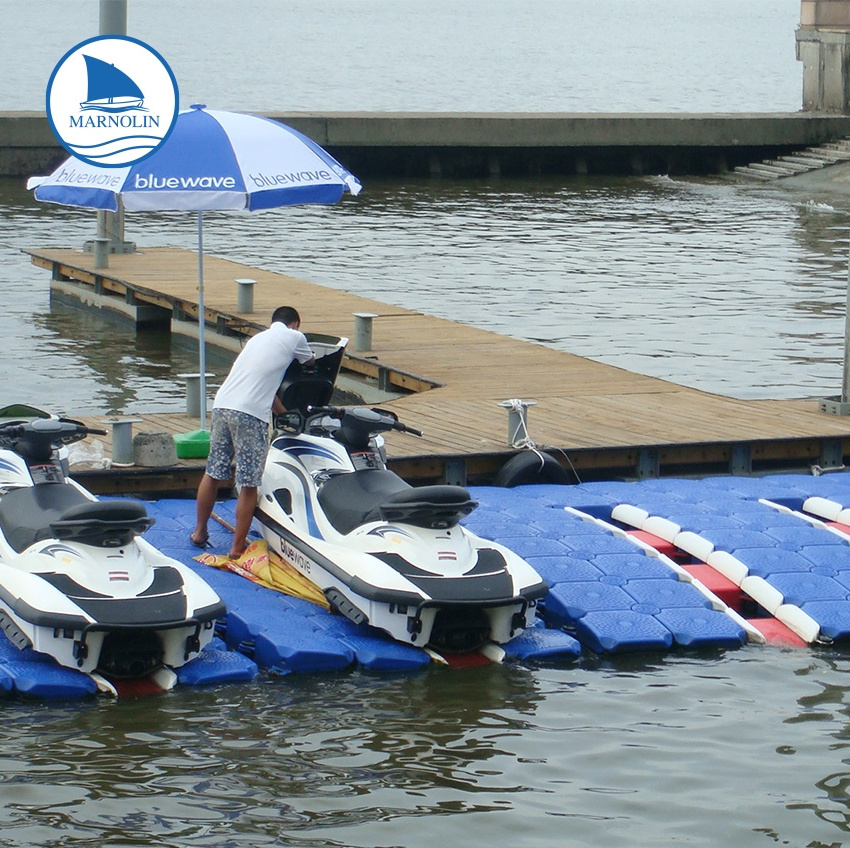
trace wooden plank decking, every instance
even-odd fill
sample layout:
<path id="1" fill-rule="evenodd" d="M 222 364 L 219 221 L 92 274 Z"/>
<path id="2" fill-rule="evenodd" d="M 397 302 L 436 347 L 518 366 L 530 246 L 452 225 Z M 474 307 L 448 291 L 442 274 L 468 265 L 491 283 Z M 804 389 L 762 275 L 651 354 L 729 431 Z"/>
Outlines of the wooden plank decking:
<path id="1" fill-rule="evenodd" d="M 513 451 L 508 444 L 508 415 L 498 403 L 514 398 L 537 401 L 528 411 L 529 435 L 537 445 L 569 459 L 583 477 L 615 473 L 640 476 L 674 470 L 739 471 L 810 465 L 836 466 L 850 453 L 850 419 L 819 412 L 818 401 L 743 401 L 695 390 L 531 343 L 521 341 L 290 277 L 207 256 L 204 263 L 207 340 L 238 348 L 240 336 L 264 328 L 273 309 L 284 302 L 298 307 L 307 331 L 355 337 L 353 312 L 375 313 L 371 352 L 348 356 L 344 367 L 364 372 L 384 365 L 392 383 L 419 387 L 436 386 L 387 402 L 404 422 L 425 432 L 423 439 L 393 433 L 387 437 L 388 449 L 401 473 L 424 479 L 493 473 Z M 93 255 L 74 250 L 30 250 L 34 264 L 51 270 L 55 286 L 73 286 L 103 307 L 152 304 L 190 323 L 197 318 L 197 254 L 179 249 L 147 248 L 133 254 L 110 256 L 107 269 L 93 269 Z M 199 425 L 181 416 L 146 416 L 142 428 L 189 430 Z M 253 315 L 237 313 L 237 278 L 255 279 Z"/>

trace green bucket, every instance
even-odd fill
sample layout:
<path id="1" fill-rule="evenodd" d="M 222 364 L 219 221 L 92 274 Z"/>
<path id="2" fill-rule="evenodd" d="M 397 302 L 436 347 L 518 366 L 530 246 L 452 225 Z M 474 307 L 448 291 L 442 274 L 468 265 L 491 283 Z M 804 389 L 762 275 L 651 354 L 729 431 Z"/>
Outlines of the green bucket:
<path id="1" fill-rule="evenodd" d="M 179 459 L 191 459 L 204 458 L 208 457 L 210 448 L 210 434 L 208 430 L 198 430 L 183 434 L 174 434 L 173 437 L 175 444 L 176 454 Z"/>

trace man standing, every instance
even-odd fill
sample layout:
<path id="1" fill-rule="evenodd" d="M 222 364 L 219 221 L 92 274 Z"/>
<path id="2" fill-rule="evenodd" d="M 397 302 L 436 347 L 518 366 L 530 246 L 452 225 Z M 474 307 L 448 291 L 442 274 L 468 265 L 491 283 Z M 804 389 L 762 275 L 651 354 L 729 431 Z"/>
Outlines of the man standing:
<path id="1" fill-rule="evenodd" d="M 228 375 L 216 394 L 213 406 L 210 435 L 210 451 L 205 473 L 198 487 L 196 507 L 197 516 L 196 527 L 189 537 L 192 544 L 202 548 L 208 545 L 208 522 L 214 508 L 219 482 L 230 480 L 232 464 L 235 460 L 235 483 L 240 487 L 236 507 L 236 527 L 229 557 L 238 559 L 244 552 L 255 509 L 268 448 L 268 424 L 270 412 L 276 414 L 286 411 L 276 394 L 285 372 L 294 359 L 311 366 L 316 360 L 306 338 L 300 331 L 300 316 L 294 308 L 282 305 L 273 312 L 271 327 L 250 338 L 234 362 Z"/>

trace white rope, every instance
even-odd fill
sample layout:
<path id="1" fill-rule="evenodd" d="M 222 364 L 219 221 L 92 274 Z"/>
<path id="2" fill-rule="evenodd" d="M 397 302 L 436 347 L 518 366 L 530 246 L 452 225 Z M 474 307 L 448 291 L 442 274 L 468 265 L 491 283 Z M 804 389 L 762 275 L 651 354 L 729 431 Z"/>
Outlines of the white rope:
<path id="1" fill-rule="evenodd" d="M 514 398 L 499 404 L 516 414 L 517 419 L 517 425 L 513 432 L 509 434 L 511 447 L 529 450 L 536 454 L 540 462 L 540 470 L 545 467 L 545 457 L 541 450 L 531 438 L 528 432 L 526 414 L 527 404 L 521 400 Z M 577 480 L 581 482 L 580 478 L 567 453 L 562 449 L 557 449 L 565 458 Z"/>
<path id="2" fill-rule="evenodd" d="M 525 412 L 526 406 L 522 400 L 514 398 L 506 401 L 501 405 L 508 409 L 510 414 L 512 412 L 516 414 L 517 425 L 510 437 L 510 446 L 518 448 L 527 448 L 533 450 L 537 447 L 530 437 L 528 432 Z"/>

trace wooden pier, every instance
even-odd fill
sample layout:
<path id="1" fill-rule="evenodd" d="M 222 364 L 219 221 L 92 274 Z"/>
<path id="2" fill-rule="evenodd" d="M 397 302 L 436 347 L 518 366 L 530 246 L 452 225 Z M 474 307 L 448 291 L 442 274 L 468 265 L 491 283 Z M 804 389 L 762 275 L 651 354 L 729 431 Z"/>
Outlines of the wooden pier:
<path id="1" fill-rule="evenodd" d="M 279 274 L 208 256 L 204 261 L 206 343 L 236 351 L 246 336 L 265 328 L 273 308 L 287 302 L 300 309 L 303 330 L 355 338 L 355 313 L 373 314 L 371 350 L 357 352 L 351 343 L 342 368 L 407 394 L 379 404 L 394 410 L 404 422 L 425 432 L 422 438 L 393 433 L 385 436 L 393 469 L 411 481 L 486 482 L 518 450 L 509 444 L 508 410 L 500 404 L 513 399 L 536 402 L 527 409 L 528 436 L 583 481 L 613 477 L 640 478 L 676 474 L 756 473 L 786 469 L 801 470 L 841 467 L 850 451 L 850 419 L 821 412 L 818 401 L 746 401 L 695 390 L 566 353 Z M 95 268 L 92 254 L 70 249 L 28 250 L 35 265 L 51 271 L 51 289 L 98 307 L 122 313 L 139 325 L 152 324 L 197 337 L 197 257 L 194 252 L 168 248 L 143 249 L 133 254 L 111 254 L 108 268 Z M 122 488 L 145 489 L 144 480 L 174 475 L 189 488 L 193 485 L 203 463 L 188 461 L 173 469 L 122 471 Z M 200 427 L 199 419 L 177 414 L 144 415 L 134 431 L 187 432 Z M 240 313 L 236 279 L 255 279 L 252 314 Z M 101 491 L 114 486 L 90 471 L 86 485 Z"/>

